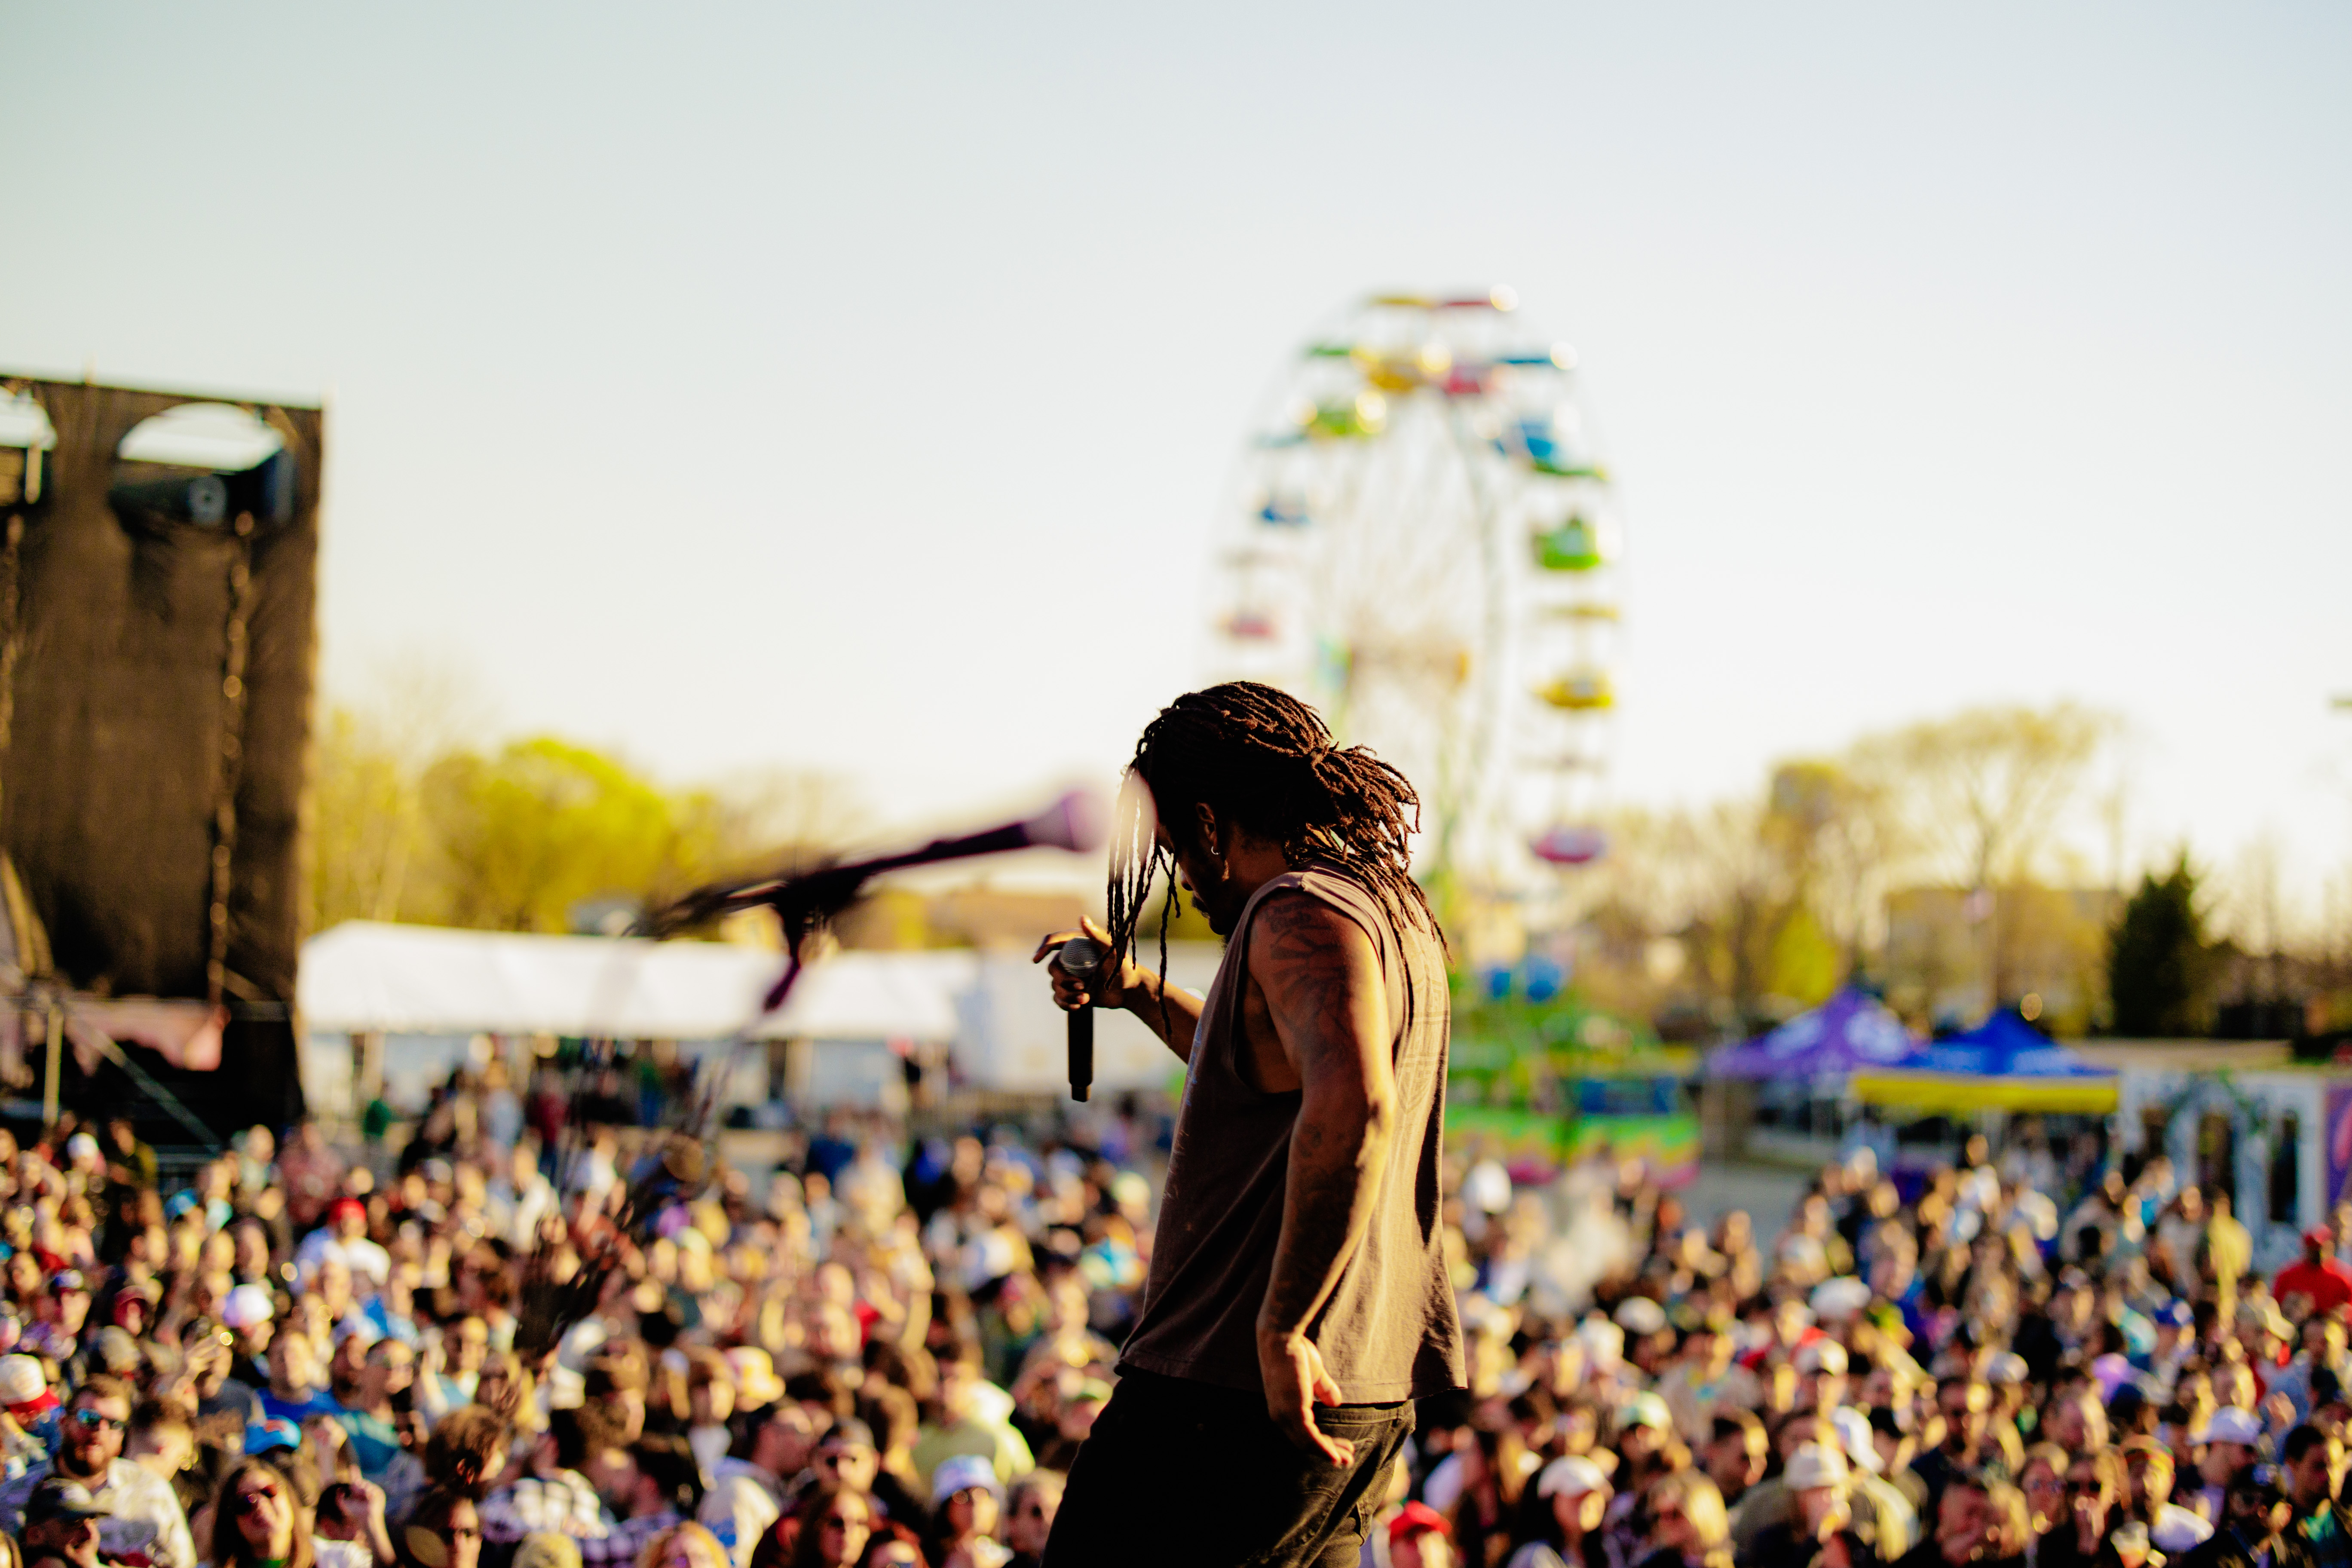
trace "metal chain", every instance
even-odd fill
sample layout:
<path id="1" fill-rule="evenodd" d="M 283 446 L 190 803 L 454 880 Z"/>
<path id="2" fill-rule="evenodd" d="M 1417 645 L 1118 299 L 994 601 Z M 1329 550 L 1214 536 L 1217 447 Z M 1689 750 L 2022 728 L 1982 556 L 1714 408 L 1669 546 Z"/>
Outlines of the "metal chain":
<path id="1" fill-rule="evenodd" d="M 236 798 L 241 780 L 244 723 L 247 706 L 248 623 L 252 601 L 252 546 L 255 521 L 251 511 L 240 512 L 234 522 L 237 546 L 229 572 L 230 608 L 226 637 L 225 673 L 222 684 L 224 716 L 219 785 L 214 815 L 215 842 L 211 854 L 210 946 L 206 969 L 208 1002 L 218 1007 L 224 999 L 230 927 L 229 906 L 232 870 L 237 830 Z"/>

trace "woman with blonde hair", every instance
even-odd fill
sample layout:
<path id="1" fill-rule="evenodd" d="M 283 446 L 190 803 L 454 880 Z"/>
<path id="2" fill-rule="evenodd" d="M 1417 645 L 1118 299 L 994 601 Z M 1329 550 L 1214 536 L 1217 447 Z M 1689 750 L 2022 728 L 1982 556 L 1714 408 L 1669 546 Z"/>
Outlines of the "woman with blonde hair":
<path id="1" fill-rule="evenodd" d="M 1696 1469 L 1680 1469 L 1654 1483 L 1645 1498 L 1651 1526 L 1651 1552 L 1640 1560 L 1639 1568 L 1733 1568 L 1727 1510 L 1714 1480 Z"/>
<path id="2" fill-rule="evenodd" d="M 639 1557 L 635 1568 L 730 1568 L 728 1554 L 715 1535 L 704 1526 L 683 1521 L 652 1539 Z"/>

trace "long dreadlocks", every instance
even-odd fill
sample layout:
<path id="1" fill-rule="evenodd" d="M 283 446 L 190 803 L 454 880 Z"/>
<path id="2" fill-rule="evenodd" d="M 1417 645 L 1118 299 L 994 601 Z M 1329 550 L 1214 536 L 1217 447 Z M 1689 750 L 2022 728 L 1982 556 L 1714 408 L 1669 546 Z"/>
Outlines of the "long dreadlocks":
<path id="1" fill-rule="evenodd" d="M 1130 774 L 1148 787 L 1160 822 L 1179 839 L 1196 832 L 1197 805 L 1208 804 L 1220 822 L 1229 822 L 1278 845 L 1288 866 L 1326 861 L 1364 881 L 1396 921 L 1437 928 L 1424 891 L 1411 877 L 1409 837 L 1419 829 L 1419 796 L 1402 774 L 1362 746 L 1338 748 L 1323 719 L 1307 703 L 1273 687 L 1244 680 L 1181 695 L 1146 726 L 1130 763 Z M 1124 813 L 1113 843 L 1108 908 L 1114 963 L 1129 954 L 1155 877 L 1164 863 L 1169 887 L 1160 925 L 1161 973 L 1165 974 L 1167 928 L 1176 896 L 1176 866 L 1154 838 L 1152 816 L 1135 802 Z"/>

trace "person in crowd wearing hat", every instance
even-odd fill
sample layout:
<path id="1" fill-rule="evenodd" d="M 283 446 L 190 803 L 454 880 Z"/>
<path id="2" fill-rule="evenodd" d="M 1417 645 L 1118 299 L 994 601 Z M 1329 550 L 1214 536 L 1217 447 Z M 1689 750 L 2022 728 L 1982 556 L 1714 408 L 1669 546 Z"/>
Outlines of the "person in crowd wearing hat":
<path id="1" fill-rule="evenodd" d="M 2303 1258 L 2288 1263 L 2270 1283 L 2270 1295 L 2294 1317 L 2291 1302 L 2297 1294 L 2308 1304 L 2305 1309 L 2322 1317 L 2352 1303 L 2352 1270 L 2336 1257 L 2336 1234 L 2323 1224 L 2303 1232 Z"/>
<path id="2" fill-rule="evenodd" d="M 1847 1394 L 1850 1361 L 1845 1348 L 1836 1340 L 1823 1336 L 1801 1344 L 1790 1360 L 1796 1381 L 1791 1408 L 1811 1409 L 1828 1416 L 1843 1405 Z"/>
<path id="3" fill-rule="evenodd" d="M 1507 1568 L 1626 1568 L 1622 1563 L 1612 1560 L 1605 1547 L 1602 1526 L 1612 1499 L 1612 1489 L 1601 1467 L 1589 1458 L 1570 1454 L 1550 1461 L 1538 1475 L 1535 1488 L 1523 1498 L 1523 1516 L 1517 1533 L 1523 1543 L 1507 1561 Z"/>
<path id="4" fill-rule="evenodd" d="M 1917 1508 L 1909 1494 L 1885 1476 L 1885 1463 L 1868 1416 L 1850 1406 L 1838 1408 L 1827 1419 L 1839 1438 L 1839 1447 L 1848 1462 L 1851 1479 L 1851 1509 L 1855 1529 L 1883 1561 L 1893 1562 L 1911 1550 L 1919 1538 Z"/>
<path id="5" fill-rule="evenodd" d="M 1743 1561 L 1752 1556 L 1765 1532 L 1776 1526 L 1795 1526 L 1797 1514 L 1787 1470 L 1797 1450 L 1809 1444 L 1840 1449 L 1843 1442 L 1832 1423 L 1819 1412 L 1790 1410 L 1780 1415 L 1769 1433 L 1770 1450 L 1777 1461 L 1777 1469 L 1748 1490 L 1730 1517 L 1736 1555 Z"/>
<path id="6" fill-rule="evenodd" d="M 2279 1469 L 2283 1488 L 2294 1511 L 2284 1531 L 2284 1554 L 2295 1562 L 2298 1568 L 2352 1568 L 2352 1511 L 2338 1500 L 2337 1492 L 2346 1456 L 2342 1438 L 2308 1423 L 2291 1429 L 2281 1447 Z"/>
<path id="7" fill-rule="evenodd" d="M 293 1261 L 301 1279 L 310 1279 L 320 1263 L 331 1257 L 348 1268 L 355 1285 L 372 1294 L 383 1289 L 391 1278 L 391 1257 L 385 1248 L 369 1237 L 367 1205 L 355 1196 L 343 1196 L 328 1205 L 328 1225 L 310 1232 L 296 1249 Z"/>
<path id="8" fill-rule="evenodd" d="M 1783 1477 L 1790 1505 L 1790 1517 L 1762 1531 L 1739 1559 L 1750 1568 L 1871 1568 L 1879 1561 L 1874 1551 L 1853 1527 L 1851 1473 L 1841 1448 L 1831 1443 L 1810 1441 L 1799 1445 L 1788 1458 Z"/>
<path id="9" fill-rule="evenodd" d="M 1390 1568 L 1453 1568 L 1457 1561 L 1454 1550 L 1452 1527 L 1443 1516 L 1422 1501 L 1408 1501 L 1387 1524 Z"/>
<path id="10" fill-rule="evenodd" d="M 5 1458 L 21 1473 L 23 1467 L 45 1458 L 57 1444 L 63 1404 L 50 1386 L 42 1363 L 34 1355 L 16 1353 L 0 1357 L 0 1409 L 8 1417 L 5 1428 Z"/>
<path id="11" fill-rule="evenodd" d="M 2264 1432 L 2262 1421 L 2250 1411 L 2231 1405 L 2214 1410 L 2203 1425 L 2189 1433 L 2189 1443 L 2203 1450 L 2197 1465 L 2201 1487 L 2196 1500 L 2199 1512 L 2218 1526 L 2222 1521 L 2229 1486 L 2260 1460 Z"/>
<path id="12" fill-rule="evenodd" d="M 2208 1539 L 2213 1526 L 2200 1515 L 2170 1500 L 2176 1472 L 2173 1452 L 2153 1437 L 2132 1437 L 2119 1447 L 2128 1486 L 2123 1513 L 2146 1527 L 2152 1545 L 2169 1558 L 2178 1558 Z"/>
<path id="13" fill-rule="evenodd" d="M 2258 1462 L 2248 1466 L 2231 1479 L 2225 1492 L 2223 1512 L 2211 1537 L 2175 1562 L 2175 1568 L 2282 1568 L 2284 1533 L 2293 1515 L 2293 1506 L 2280 1482 L 2276 1468 Z"/>
<path id="14" fill-rule="evenodd" d="M 97 1568 L 100 1552 L 99 1522 L 108 1515 L 80 1483 L 56 1477 L 38 1482 L 26 1498 L 18 1537 L 25 1564 L 31 1568 L 46 1563 L 68 1564 L 72 1568 Z"/>
<path id="15" fill-rule="evenodd" d="M 83 1382 L 68 1404 L 56 1455 L 0 1489 L 0 1530 L 19 1531 L 32 1493 L 52 1476 L 84 1488 L 91 1504 L 103 1511 L 98 1530 L 103 1549 L 109 1557 L 140 1552 L 159 1568 L 194 1568 L 196 1559 L 186 1519 L 170 1485 L 122 1454 L 132 1406 L 131 1388 L 117 1379 L 99 1373 Z"/>
<path id="16" fill-rule="evenodd" d="M 932 1476 L 933 1517 L 927 1552 L 931 1563 L 944 1568 L 952 1562 L 976 1568 L 1002 1568 L 1010 1555 L 996 1541 L 1004 1493 L 1003 1484 L 987 1458 L 977 1455 L 957 1455 L 941 1461 Z"/>

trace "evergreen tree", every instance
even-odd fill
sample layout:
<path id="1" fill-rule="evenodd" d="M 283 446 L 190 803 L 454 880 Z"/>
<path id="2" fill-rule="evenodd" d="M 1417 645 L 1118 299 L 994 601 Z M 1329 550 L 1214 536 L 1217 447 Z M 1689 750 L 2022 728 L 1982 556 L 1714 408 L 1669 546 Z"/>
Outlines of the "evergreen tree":
<path id="1" fill-rule="evenodd" d="M 2109 977 L 2114 1031 L 2118 1036 L 2142 1037 L 2189 1037 L 2203 1034 L 2208 1025 L 2207 990 L 2212 965 L 2197 898 L 2199 880 L 2183 848 L 2170 871 L 2160 879 L 2148 873 L 2126 905 L 2111 935 Z"/>

